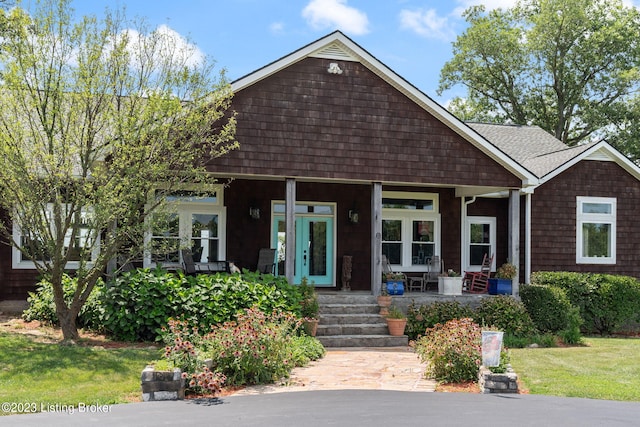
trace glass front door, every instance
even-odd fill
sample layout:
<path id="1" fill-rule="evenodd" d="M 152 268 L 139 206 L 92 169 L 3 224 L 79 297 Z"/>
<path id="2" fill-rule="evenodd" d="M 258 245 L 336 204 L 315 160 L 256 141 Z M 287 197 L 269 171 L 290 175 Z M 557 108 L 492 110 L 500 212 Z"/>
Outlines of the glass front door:
<path id="1" fill-rule="evenodd" d="M 295 223 L 296 237 L 296 247 L 295 262 L 294 283 L 299 284 L 303 277 L 316 286 L 333 286 L 333 218 L 308 216 L 298 216 Z M 273 244 L 277 249 L 277 274 L 282 275 L 287 274 L 284 270 L 286 230 L 284 217 L 275 215 L 273 227 L 274 232 L 273 239 Z"/>

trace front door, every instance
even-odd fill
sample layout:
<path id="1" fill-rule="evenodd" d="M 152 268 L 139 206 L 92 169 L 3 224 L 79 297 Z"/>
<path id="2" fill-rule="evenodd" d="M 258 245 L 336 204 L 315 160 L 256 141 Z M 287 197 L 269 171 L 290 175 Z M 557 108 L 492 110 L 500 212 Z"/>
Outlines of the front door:
<path id="1" fill-rule="evenodd" d="M 334 276 L 333 271 L 334 266 L 333 259 L 333 218 L 320 216 L 296 216 L 295 226 L 296 234 L 296 247 L 294 281 L 297 284 L 301 283 L 302 279 L 306 278 L 309 284 L 321 287 L 329 287 L 334 286 L 333 280 Z M 286 232 L 284 216 L 274 216 L 272 244 L 277 248 L 277 274 L 284 275 L 285 242 Z"/>

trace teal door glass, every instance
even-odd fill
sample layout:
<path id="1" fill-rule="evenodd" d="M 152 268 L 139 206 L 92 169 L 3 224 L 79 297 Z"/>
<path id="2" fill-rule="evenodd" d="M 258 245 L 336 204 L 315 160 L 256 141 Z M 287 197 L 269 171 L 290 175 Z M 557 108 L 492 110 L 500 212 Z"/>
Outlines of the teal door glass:
<path id="1" fill-rule="evenodd" d="M 298 216 L 296 220 L 295 228 L 296 232 L 296 248 L 294 282 L 297 284 L 301 283 L 303 277 L 316 286 L 333 286 L 333 218 L 304 216 Z M 284 263 L 286 250 L 285 245 L 286 230 L 284 216 L 274 216 L 274 229 L 273 243 L 277 250 L 277 273 L 285 276 Z"/>

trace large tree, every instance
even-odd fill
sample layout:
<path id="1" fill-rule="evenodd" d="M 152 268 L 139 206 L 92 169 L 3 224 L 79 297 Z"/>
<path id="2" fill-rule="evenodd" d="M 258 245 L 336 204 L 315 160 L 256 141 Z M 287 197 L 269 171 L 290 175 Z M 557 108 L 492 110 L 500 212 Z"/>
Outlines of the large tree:
<path id="1" fill-rule="evenodd" d="M 58 315 L 66 342 L 78 338 L 76 318 L 107 265 L 119 252 L 134 256 L 140 253 L 150 219 L 164 208 L 165 195 L 195 184 L 204 189 L 212 180 L 205 170 L 206 161 L 236 147 L 234 114 L 229 109 L 232 94 L 223 73 L 214 73 L 212 62 L 200 56 L 192 44 L 185 43 L 164 26 L 150 32 L 142 23 L 128 21 L 122 12 L 106 11 L 103 19 L 90 16 L 75 18 L 67 0 L 44 0 L 30 13 L 20 8 L 0 12 L 4 33 L 0 47 L 0 57 L 2 61 L 0 93 L 0 205 L 10 217 L 13 226 L 5 224 L 2 230 L 24 259 L 31 260 L 39 273 L 51 281 Z M 71 302 L 64 301 L 62 284 L 63 273 L 72 266 L 78 283 Z"/>
<path id="2" fill-rule="evenodd" d="M 596 138 L 605 138 L 617 134 L 619 124 L 633 117 L 628 110 L 633 104 L 630 98 L 640 85 L 640 16 L 636 8 L 625 8 L 619 0 L 521 0 L 513 8 L 493 10 L 487 13 L 482 6 L 470 7 L 464 15 L 469 25 L 453 44 L 453 58 L 447 62 L 441 72 L 439 93 L 461 83 L 467 87 L 467 97 L 454 101 L 452 109 L 464 119 L 538 125 L 570 146 Z M 624 152 L 637 158 L 640 154 L 640 148 L 627 146 Z"/>

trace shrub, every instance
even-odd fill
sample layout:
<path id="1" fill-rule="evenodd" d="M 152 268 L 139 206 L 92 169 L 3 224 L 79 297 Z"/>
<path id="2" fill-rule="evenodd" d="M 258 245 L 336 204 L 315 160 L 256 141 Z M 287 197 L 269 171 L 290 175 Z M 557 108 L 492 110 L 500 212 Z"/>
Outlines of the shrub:
<path id="1" fill-rule="evenodd" d="M 490 327 L 494 327 L 508 335 L 512 335 L 516 337 L 521 337 L 533 334 L 537 332 L 534 324 L 529 314 L 521 302 L 507 295 L 499 295 L 491 298 L 484 298 L 477 309 L 474 318 L 477 323 Z"/>
<path id="2" fill-rule="evenodd" d="M 294 366 L 306 366 L 311 361 L 317 360 L 323 357 L 325 353 L 325 349 L 318 339 L 305 335 L 291 336 L 292 344 L 292 357 Z"/>
<path id="3" fill-rule="evenodd" d="M 564 343 L 569 344 L 578 344 L 582 342 L 582 338 L 580 328 L 583 323 L 580 313 L 579 308 L 571 306 L 568 312 L 568 323 L 566 328 L 561 331 L 559 331 L 558 336 L 562 339 Z"/>
<path id="4" fill-rule="evenodd" d="M 438 301 L 433 303 L 420 306 L 416 306 L 413 302 L 409 305 L 407 313 L 407 325 L 405 331 L 409 338 L 414 340 L 423 335 L 428 328 L 432 328 L 438 323 L 443 324 L 450 320 L 468 317 L 472 317 L 473 311 L 470 307 L 461 304 L 457 301 Z"/>
<path id="5" fill-rule="evenodd" d="M 454 382 L 473 381 L 477 380 L 478 373 L 481 362 L 481 329 L 470 317 L 449 321 L 444 324 L 438 324 L 426 330 L 424 336 L 418 339 L 416 346 L 416 351 L 420 356 L 422 361 L 427 363 L 426 375 L 443 382 Z"/>
<path id="6" fill-rule="evenodd" d="M 207 274 L 192 276 L 170 273 L 161 269 L 140 269 L 123 274 L 110 283 L 103 296 L 104 316 L 104 327 L 114 338 L 131 341 L 159 339 L 161 328 L 166 325 L 169 318 L 187 320 L 191 326 L 196 326 L 203 330 L 208 330 L 211 326 L 235 319 L 237 314 L 243 310 L 255 306 L 264 313 L 279 310 L 300 314 L 302 296 L 300 290 L 288 283 L 285 278 L 277 278 L 271 275 L 262 275 L 246 271 L 241 274 Z"/>
<path id="7" fill-rule="evenodd" d="M 549 332 L 556 333 L 569 327 L 569 313 L 572 306 L 564 290 L 560 288 L 548 286 L 529 285 L 525 285 L 520 287 L 520 297 L 526 309 L 538 330 L 542 332 Z"/>
<path id="8" fill-rule="evenodd" d="M 532 283 L 539 284 L 544 284 L 564 289 L 572 305 L 579 307 L 580 315 L 584 322 L 583 327 L 587 333 L 611 334 L 616 331 L 627 322 L 636 320 L 640 309 L 640 285 L 637 279 L 631 277 L 600 274 L 565 272 L 537 272 L 532 275 Z"/>
<path id="9" fill-rule="evenodd" d="M 30 292 L 27 299 L 29 306 L 23 313 L 22 317 L 27 321 L 37 320 L 52 325 L 60 325 L 56 311 L 53 293 L 53 288 L 49 280 L 43 279 L 37 285 L 36 292 Z M 102 314 L 102 307 L 99 299 L 104 289 L 104 283 L 99 279 L 85 304 L 82 308 L 77 318 L 76 325 L 81 328 L 85 328 L 95 330 L 102 330 L 101 318 Z M 77 284 L 77 280 L 65 274 L 62 280 L 64 297 L 67 304 L 71 303 Z"/>
<path id="10" fill-rule="evenodd" d="M 234 385 L 271 383 L 283 377 L 287 377 L 294 364 L 294 357 L 292 349 L 292 331 L 300 324 L 294 316 L 277 311 L 267 315 L 254 307 L 237 316 L 237 321 L 228 321 L 221 325 L 213 327 L 212 332 L 205 336 L 203 344 L 205 351 L 212 359 L 212 369 L 225 375 L 229 383 Z"/>

